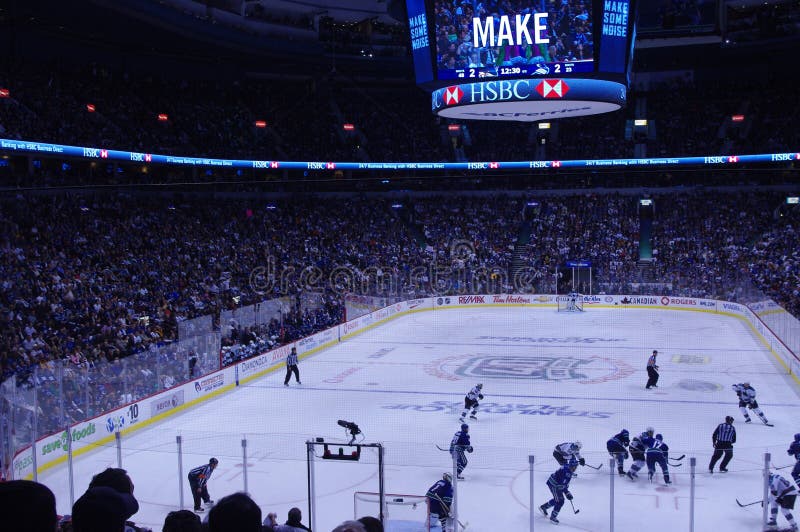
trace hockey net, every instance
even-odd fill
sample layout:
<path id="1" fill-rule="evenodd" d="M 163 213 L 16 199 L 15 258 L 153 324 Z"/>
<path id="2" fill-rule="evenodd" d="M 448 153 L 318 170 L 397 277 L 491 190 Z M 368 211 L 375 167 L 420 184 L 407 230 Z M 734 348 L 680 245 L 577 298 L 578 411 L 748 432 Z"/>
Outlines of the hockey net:
<path id="1" fill-rule="evenodd" d="M 430 532 L 430 513 L 428 499 L 424 496 L 384 493 L 384 532 Z M 366 516 L 379 517 L 380 494 L 376 492 L 354 492 L 354 519 Z M 438 526 L 435 530 L 441 530 Z"/>
<path id="2" fill-rule="evenodd" d="M 580 312 L 584 311 L 583 294 L 572 293 L 567 295 L 561 295 L 556 297 L 559 312 Z"/>

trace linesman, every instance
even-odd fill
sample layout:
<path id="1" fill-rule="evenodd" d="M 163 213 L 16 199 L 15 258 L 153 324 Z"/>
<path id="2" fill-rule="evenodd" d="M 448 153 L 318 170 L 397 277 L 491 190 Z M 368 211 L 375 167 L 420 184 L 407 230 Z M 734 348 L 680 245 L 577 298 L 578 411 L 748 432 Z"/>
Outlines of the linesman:
<path id="1" fill-rule="evenodd" d="M 734 417 L 730 416 L 726 416 L 725 421 L 717 426 L 712 435 L 712 441 L 715 450 L 709 464 L 709 472 L 713 474 L 713 470 L 716 462 L 725 454 L 718 470 L 723 473 L 727 472 L 727 466 L 733 456 L 733 445 L 736 441 L 736 432 L 733 426 Z"/>

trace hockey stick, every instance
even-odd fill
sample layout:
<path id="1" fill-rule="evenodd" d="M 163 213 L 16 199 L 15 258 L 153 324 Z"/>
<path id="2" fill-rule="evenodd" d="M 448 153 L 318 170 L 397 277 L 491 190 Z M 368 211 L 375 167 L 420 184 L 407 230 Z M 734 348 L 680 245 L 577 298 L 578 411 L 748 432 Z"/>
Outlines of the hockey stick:
<path id="1" fill-rule="evenodd" d="M 737 497 L 736 501 L 740 508 L 741 507 L 745 507 L 757 504 L 760 504 L 764 501 L 760 500 L 749 503 L 744 504 L 739 501 Z"/>
<path id="2" fill-rule="evenodd" d="M 601 469 L 603 464 L 602 463 L 598 466 L 593 466 L 589 464 L 584 464 L 585 466 L 595 470 L 599 470 Z"/>
<path id="3" fill-rule="evenodd" d="M 445 502 L 444 502 L 438 494 L 434 493 L 434 496 L 440 503 L 446 511 L 449 517 L 450 511 L 450 506 Z M 464 523 L 457 519 L 454 519 L 458 522 L 459 526 L 463 529 L 466 529 L 469 523 L 468 522 Z"/>
<path id="4" fill-rule="evenodd" d="M 673 467 L 678 467 L 682 465 L 682 462 L 678 461 L 680 459 L 674 459 L 670 458 L 669 461 L 670 459 L 669 465 Z M 671 462 L 674 460 L 676 460 L 677 461 L 675 463 Z"/>
<path id="5" fill-rule="evenodd" d="M 450 452 L 449 449 L 440 447 L 437 443 L 436 445 L 437 449 L 439 449 L 441 451 Z"/>
<path id="6" fill-rule="evenodd" d="M 578 514 L 580 511 L 580 509 L 575 509 L 574 505 L 571 498 L 569 501 L 571 505 L 574 512 L 574 514 Z"/>
<path id="7" fill-rule="evenodd" d="M 668 459 L 672 460 L 676 460 L 678 461 L 684 459 L 686 455 L 684 454 L 680 455 L 682 456 L 676 457 L 671 457 Z"/>

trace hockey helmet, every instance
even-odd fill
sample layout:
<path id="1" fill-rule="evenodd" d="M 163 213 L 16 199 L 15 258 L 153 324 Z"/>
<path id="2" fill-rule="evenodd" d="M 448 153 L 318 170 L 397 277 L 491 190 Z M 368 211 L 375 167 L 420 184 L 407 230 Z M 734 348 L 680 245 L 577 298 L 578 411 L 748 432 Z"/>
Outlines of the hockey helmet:
<path id="1" fill-rule="evenodd" d="M 575 441 L 575 442 L 571 444 L 571 449 L 573 449 L 575 451 L 580 451 L 580 450 L 582 447 L 582 443 L 579 441 Z"/>
<path id="2" fill-rule="evenodd" d="M 795 435 L 794 433 L 794 441 L 799 442 L 800 442 L 800 433 L 796 433 Z"/>
<path id="3" fill-rule="evenodd" d="M 746 387 L 750 387 L 750 383 L 748 382 L 744 382 L 743 381 L 742 386 Z"/>
<path id="4" fill-rule="evenodd" d="M 461 431 L 467 431 L 469 427 L 468 424 L 464 423 L 462 423 L 460 427 L 461 429 Z"/>
<path id="5" fill-rule="evenodd" d="M 442 476 L 442 479 L 447 482 L 452 482 L 452 475 L 449 473 L 445 472 Z"/>
<path id="6" fill-rule="evenodd" d="M 645 432 L 651 436 L 652 436 L 654 432 L 654 428 L 650 426 L 648 427 L 647 427 Z"/>
<path id="7" fill-rule="evenodd" d="M 482 389 L 483 385 L 482 383 L 478 383 L 477 386 L 478 389 Z"/>
<path id="8" fill-rule="evenodd" d="M 218 460 L 216 458 L 212 457 L 211 459 L 210 457 L 209 463 L 210 465 L 215 466 L 218 464 Z"/>
<path id="9" fill-rule="evenodd" d="M 621 434 L 625 436 L 629 436 L 629 431 L 626 429 L 622 429 L 621 432 Z"/>
<path id="10" fill-rule="evenodd" d="M 734 418 L 731 416 L 726 416 L 725 421 L 726 423 L 731 424 L 734 422 Z"/>
<path id="11" fill-rule="evenodd" d="M 656 434 L 655 437 L 656 440 L 663 441 L 663 436 L 659 433 L 660 434 Z"/>

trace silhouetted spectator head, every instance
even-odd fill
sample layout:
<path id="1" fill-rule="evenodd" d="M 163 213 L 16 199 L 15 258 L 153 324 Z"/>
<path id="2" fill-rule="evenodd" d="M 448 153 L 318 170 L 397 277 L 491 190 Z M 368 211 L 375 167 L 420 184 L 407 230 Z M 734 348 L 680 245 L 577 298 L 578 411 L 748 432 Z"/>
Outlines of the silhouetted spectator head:
<path id="1" fill-rule="evenodd" d="M 365 516 L 358 519 L 358 520 L 364 527 L 367 532 L 384 532 L 384 528 L 382 523 L 378 518 L 371 516 Z"/>
<path id="2" fill-rule="evenodd" d="M 171 511 L 166 517 L 162 528 L 162 532 L 199 532 L 202 530 L 200 517 L 193 512 L 188 510 Z"/>
<path id="3" fill-rule="evenodd" d="M 220 499 L 210 512 L 208 518 L 209 532 L 227 532 L 231 531 L 244 532 L 260 532 L 262 524 L 261 509 L 246 493 L 238 492 Z"/>
<path id="4" fill-rule="evenodd" d="M 89 488 L 104 486 L 112 488 L 121 493 L 133 494 L 134 486 L 132 481 L 126 470 L 119 468 L 108 468 L 103 471 L 95 475 L 90 482 Z"/>
<path id="5" fill-rule="evenodd" d="M 294 507 L 289 510 L 288 515 L 288 519 L 286 525 L 292 526 L 296 526 L 301 525 L 302 513 L 300 509 L 296 507 Z"/>
<path id="6" fill-rule="evenodd" d="M 360 521 L 349 520 L 342 523 L 338 526 L 334 528 L 332 532 L 366 532 L 366 528 L 364 526 Z"/>
<path id="7" fill-rule="evenodd" d="M 54 532 L 57 526 L 56 503 L 52 491 L 44 485 L 29 480 L 15 480 L 7 482 L 0 482 L 0 515 L 2 515 L 2 529 L 7 530 L 23 530 L 31 532 Z"/>
<path id="8" fill-rule="evenodd" d="M 74 504 L 72 510 L 72 520 L 74 532 L 123 532 L 126 520 L 138 511 L 138 501 L 130 494 L 121 492 L 106 486 L 99 486 L 88 489 Z"/>

